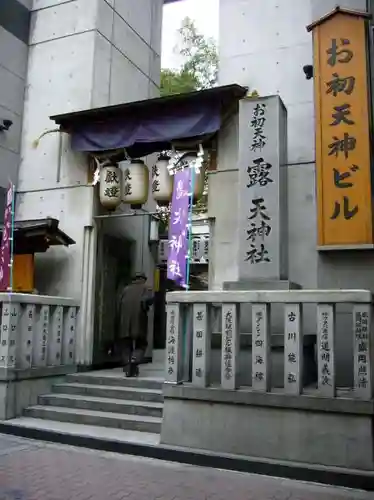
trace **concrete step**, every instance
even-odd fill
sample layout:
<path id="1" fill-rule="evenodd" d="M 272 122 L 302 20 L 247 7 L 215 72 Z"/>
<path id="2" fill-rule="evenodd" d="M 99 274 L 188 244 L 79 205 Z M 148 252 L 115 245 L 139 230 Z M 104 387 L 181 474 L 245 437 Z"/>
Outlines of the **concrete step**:
<path id="1" fill-rule="evenodd" d="M 44 419 L 62 422 L 67 422 L 75 424 L 82 424 L 92 426 L 106 427 L 151 433 L 160 433 L 162 418 L 132 415 L 127 415 L 116 413 L 95 411 L 47 406 L 32 406 L 24 410 L 24 416 L 39 419 Z"/>
<path id="2" fill-rule="evenodd" d="M 84 396 L 89 396 L 102 398 L 119 399 L 135 401 L 163 402 L 163 395 L 161 390 L 148 389 L 133 387 L 110 386 L 89 384 L 71 383 L 56 384 L 52 388 L 52 392 L 56 394 L 72 394 Z"/>
<path id="3" fill-rule="evenodd" d="M 143 416 L 148 416 L 162 418 L 163 403 L 154 402 L 134 401 L 129 401 L 118 399 L 103 398 L 87 396 L 83 396 L 70 394 L 49 394 L 38 397 L 38 406 L 48 406 L 96 411 Z"/>
<path id="4" fill-rule="evenodd" d="M 152 364 L 164 364 L 165 362 L 165 349 L 154 349 L 152 355 Z"/>
<path id="5" fill-rule="evenodd" d="M 110 386 L 127 387 L 133 387 L 156 390 L 162 390 L 163 380 L 162 378 L 137 377 L 135 378 L 130 377 L 128 378 L 123 374 L 122 370 L 119 369 L 115 371 L 112 370 L 96 372 L 72 374 L 66 377 L 67 382 Z"/>
<path id="6" fill-rule="evenodd" d="M 97 439 L 104 443 L 110 441 L 117 443 L 127 443 L 152 446 L 160 444 L 160 435 L 155 433 L 151 433 L 112 428 L 106 427 L 92 426 L 52 420 L 23 417 L 18 418 L 6 421 L 6 424 L 15 428 L 15 434 L 17 434 L 17 429 L 28 431 L 30 437 L 35 436 L 33 431 L 55 433 L 55 438 L 62 436 L 64 440 L 71 435 L 74 443 L 76 437 L 87 439 L 88 444 L 90 439 Z"/>
<path id="7" fill-rule="evenodd" d="M 149 373 L 153 373 L 154 372 L 158 374 L 154 377 L 156 378 L 160 378 L 164 380 L 165 376 L 165 361 L 161 363 L 153 363 L 142 365 L 140 365 L 140 377 L 150 377 Z"/>
<path id="8" fill-rule="evenodd" d="M 150 433 L 59 422 L 51 420 L 22 417 L 0 422 L 0 432 L 9 435 L 59 444 L 85 448 L 130 456 L 143 457 L 171 462 L 221 470 L 238 471 L 241 475 L 245 473 L 261 475 L 279 479 L 280 489 L 283 484 L 282 479 L 301 481 L 310 486 L 312 482 L 321 483 L 328 486 L 334 485 L 344 488 L 333 497 L 341 499 L 346 498 L 368 500 L 373 498 L 374 484 L 374 471 L 368 471 L 302 463 L 291 461 L 285 461 L 228 454 L 199 449 L 175 447 L 161 444 L 159 435 Z M 362 491 L 354 494 L 353 488 Z M 317 497 L 311 493 L 308 498 Z M 264 498 L 261 492 L 257 498 Z M 243 498 L 247 497 L 243 492 Z M 361 492 L 366 489 L 367 493 Z"/>

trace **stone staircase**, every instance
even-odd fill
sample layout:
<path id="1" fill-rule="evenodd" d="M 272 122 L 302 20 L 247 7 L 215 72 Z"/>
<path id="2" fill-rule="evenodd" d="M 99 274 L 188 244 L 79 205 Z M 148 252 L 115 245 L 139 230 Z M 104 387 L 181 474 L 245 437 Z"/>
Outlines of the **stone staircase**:
<path id="1" fill-rule="evenodd" d="M 161 372 L 147 370 L 142 369 L 140 378 L 126 378 L 120 369 L 68 375 L 64 383 L 54 385 L 49 394 L 39 396 L 37 405 L 26 408 L 23 417 L 12 421 L 16 424 L 32 428 L 48 428 L 69 433 L 72 429 L 76 435 L 81 428 L 81 434 L 85 434 L 85 429 L 94 429 L 91 433 L 100 434 L 102 429 L 116 431 L 117 437 L 121 437 L 120 431 L 126 431 L 121 435 L 127 437 L 133 433 L 137 434 L 136 441 L 142 441 L 143 436 L 147 442 L 157 443 L 160 435 L 163 409 L 162 378 L 153 376 Z"/>

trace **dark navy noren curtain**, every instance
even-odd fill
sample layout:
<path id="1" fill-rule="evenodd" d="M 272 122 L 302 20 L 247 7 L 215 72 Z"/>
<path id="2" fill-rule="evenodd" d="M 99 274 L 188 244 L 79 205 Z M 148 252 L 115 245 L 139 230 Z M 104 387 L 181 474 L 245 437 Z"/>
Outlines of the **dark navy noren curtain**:
<path id="1" fill-rule="evenodd" d="M 221 122 L 221 108 L 219 102 L 208 102 L 203 104 L 199 103 L 187 106 L 176 107 L 166 113 L 159 112 L 150 114 L 142 113 L 113 118 L 97 121 L 87 121 L 73 124 L 70 129 L 72 149 L 76 151 L 96 152 L 116 149 L 125 148 L 131 157 L 139 157 L 169 148 L 171 141 L 196 137 L 214 133 L 219 130 Z"/>

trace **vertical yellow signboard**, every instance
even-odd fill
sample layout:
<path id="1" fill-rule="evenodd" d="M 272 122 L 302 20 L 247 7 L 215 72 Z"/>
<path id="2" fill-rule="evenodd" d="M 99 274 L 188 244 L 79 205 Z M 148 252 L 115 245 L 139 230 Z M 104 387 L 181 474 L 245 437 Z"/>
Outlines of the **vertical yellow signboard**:
<path id="1" fill-rule="evenodd" d="M 369 117 L 371 107 L 368 83 L 369 77 L 367 59 L 366 14 L 338 9 L 307 28 L 313 32 L 315 101 L 317 198 L 318 210 L 318 246 L 323 247 L 346 247 L 356 248 L 373 244 L 373 223 L 372 208 L 370 132 Z"/>

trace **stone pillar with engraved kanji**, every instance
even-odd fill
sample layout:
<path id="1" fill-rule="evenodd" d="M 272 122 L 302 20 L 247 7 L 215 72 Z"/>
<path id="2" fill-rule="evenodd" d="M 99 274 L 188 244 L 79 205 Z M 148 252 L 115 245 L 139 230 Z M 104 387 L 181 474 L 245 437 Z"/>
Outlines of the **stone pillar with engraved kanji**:
<path id="1" fill-rule="evenodd" d="M 287 111 L 279 95 L 260 98 L 247 98 L 240 101 L 239 106 L 238 153 L 238 202 L 237 235 L 238 239 L 236 261 L 238 273 L 236 281 L 224 282 L 224 290 L 286 290 L 300 287 L 288 280 L 288 209 L 287 168 Z M 276 305 L 272 308 L 269 326 L 271 334 L 283 332 L 283 306 Z M 252 333 L 252 315 L 249 306 L 242 305 L 240 313 L 240 331 L 242 335 Z"/>
<path id="2" fill-rule="evenodd" d="M 239 280 L 263 280 L 276 281 L 288 279 L 287 226 L 287 113 L 282 101 L 277 95 L 265 98 L 241 100 L 239 108 L 239 150 L 238 155 L 239 195 L 238 260 Z"/>

